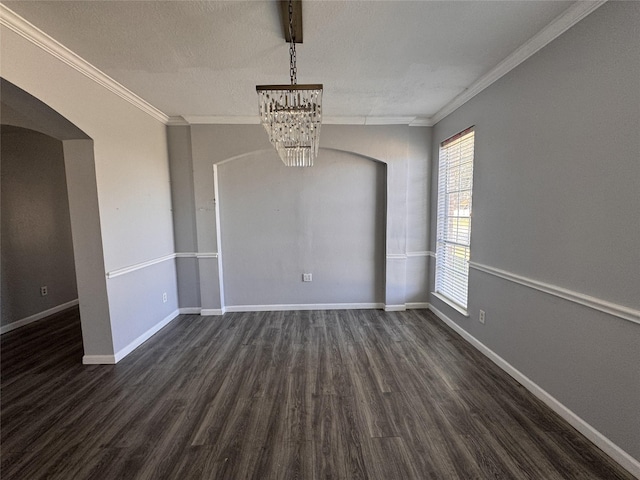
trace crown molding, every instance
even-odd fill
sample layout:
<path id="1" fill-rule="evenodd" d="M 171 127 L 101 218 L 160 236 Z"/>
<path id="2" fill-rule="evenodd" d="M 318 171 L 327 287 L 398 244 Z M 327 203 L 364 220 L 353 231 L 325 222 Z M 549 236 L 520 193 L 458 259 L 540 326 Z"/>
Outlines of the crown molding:
<path id="1" fill-rule="evenodd" d="M 181 116 L 170 116 L 167 122 L 166 123 L 167 126 L 186 126 L 191 125 Z"/>
<path id="2" fill-rule="evenodd" d="M 441 109 L 428 120 L 434 125 L 447 116 L 533 55 L 581 20 L 604 4 L 608 0 L 586 1 L 577 1 L 539 32 L 522 45 L 486 74 L 481 77 Z"/>
<path id="3" fill-rule="evenodd" d="M 322 121 L 322 125 L 365 125 L 366 117 L 364 116 L 323 116 Z"/>
<path id="4" fill-rule="evenodd" d="M 380 117 L 374 116 L 366 116 L 364 125 L 408 125 L 417 118 L 413 116 L 384 116 Z"/>
<path id="5" fill-rule="evenodd" d="M 204 124 L 258 124 L 260 123 L 258 114 L 254 115 L 248 116 L 234 116 L 214 115 L 210 116 L 198 115 L 183 115 L 182 117 L 189 125 Z"/>
<path id="6" fill-rule="evenodd" d="M 103 72 L 36 27 L 4 5 L 0 3 L 0 24 L 6 27 L 48 53 L 131 104 L 162 123 L 167 124 L 169 120 L 168 116 L 135 94 Z"/>
<path id="7" fill-rule="evenodd" d="M 322 123 L 326 125 L 409 125 L 416 120 L 416 116 L 327 116 L 323 118 Z"/>
<path id="8" fill-rule="evenodd" d="M 422 127 L 426 126 L 427 127 L 431 127 L 435 125 L 435 123 L 431 117 L 415 117 L 414 120 L 409 123 L 409 126 Z"/>
<path id="9" fill-rule="evenodd" d="M 425 124 L 418 121 L 418 118 L 413 116 L 383 116 L 379 117 L 375 116 L 330 116 L 322 118 L 322 125 L 402 125 L 425 126 L 431 126 L 431 124 Z M 192 115 L 184 115 L 181 117 L 170 117 L 168 125 L 185 125 L 208 124 L 260 124 L 258 114 L 250 116 L 214 116 Z"/>

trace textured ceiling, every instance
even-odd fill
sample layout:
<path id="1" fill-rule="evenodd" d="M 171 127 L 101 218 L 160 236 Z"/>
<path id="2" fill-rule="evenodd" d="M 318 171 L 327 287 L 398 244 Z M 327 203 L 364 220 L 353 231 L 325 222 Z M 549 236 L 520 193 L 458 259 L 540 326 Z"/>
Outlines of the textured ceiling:
<path id="1" fill-rule="evenodd" d="M 298 83 L 324 83 L 324 115 L 330 117 L 430 117 L 542 29 L 574 3 L 561 1 L 375 1 L 303 0 L 304 44 L 297 46 Z M 277 1 L 85 1 L 3 1 L 5 5 L 169 116 L 257 117 L 256 84 L 289 83 L 288 45 L 284 42 Z"/>

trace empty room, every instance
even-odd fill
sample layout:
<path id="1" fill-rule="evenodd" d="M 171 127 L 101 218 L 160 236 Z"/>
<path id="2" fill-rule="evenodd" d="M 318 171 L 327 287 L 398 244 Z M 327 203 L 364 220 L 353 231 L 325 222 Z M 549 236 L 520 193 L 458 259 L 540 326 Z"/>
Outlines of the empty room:
<path id="1" fill-rule="evenodd" d="M 75 479 L 640 479 L 640 1 L 437 0 L 1 1 L 0 6 L 0 170 L 1 176 L 0 479 Z"/>

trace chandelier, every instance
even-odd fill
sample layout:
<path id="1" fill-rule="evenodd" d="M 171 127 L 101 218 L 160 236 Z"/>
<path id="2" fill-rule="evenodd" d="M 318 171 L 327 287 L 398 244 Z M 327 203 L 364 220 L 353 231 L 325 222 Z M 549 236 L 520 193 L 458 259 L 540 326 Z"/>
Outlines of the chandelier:
<path id="1" fill-rule="evenodd" d="M 321 109 L 323 84 L 315 84 L 297 85 L 297 75 L 295 41 L 295 31 L 293 27 L 293 0 L 289 0 L 288 13 L 289 24 L 290 85 L 257 85 L 256 89 L 259 97 L 259 108 L 260 120 L 268 134 L 271 143 L 286 166 L 298 166 L 303 167 L 312 166 L 314 159 L 318 153 L 322 111 Z"/>

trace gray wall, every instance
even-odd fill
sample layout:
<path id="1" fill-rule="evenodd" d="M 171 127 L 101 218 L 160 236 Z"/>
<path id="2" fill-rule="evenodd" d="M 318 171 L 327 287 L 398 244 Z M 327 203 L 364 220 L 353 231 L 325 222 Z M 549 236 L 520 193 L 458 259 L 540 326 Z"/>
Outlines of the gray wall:
<path id="1" fill-rule="evenodd" d="M 113 348 L 108 300 L 107 295 L 96 181 L 93 141 L 81 130 L 47 105 L 5 79 L 0 77 L 1 121 L 3 125 L 16 126 L 39 132 L 62 141 L 62 145 L 73 246 L 76 282 L 80 308 L 84 352 L 94 352 L 113 353 Z"/>
<path id="2" fill-rule="evenodd" d="M 80 308 L 84 353 L 88 355 L 97 353 L 107 355 L 114 353 L 111 320 L 106 283 L 97 191 L 93 141 L 84 139 L 71 139 L 62 141 L 65 160 L 72 232 Z"/>
<path id="3" fill-rule="evenodd" d="M 175 248 L 176 252 L 186 252 L 193 253 L 198 251 L 197 242 L 195 207 L 193 167 L 191 148 L 191 132 L 189 126 L 174 126 L 167 128 L 167 135 L 170 166 L 171 189 Z M 181 258 L 176 261 L 176 266 L 178 282 L 178 304 L 182 309 L 191 308 L 197 310 L 201 305 L 198 262 L 197 258 Z"/>
<path id="4" fill-rule="evenodd" d="M 127 351 L 158 326 L 178 313 L 178 296 L 173 256 L 174 246 L 166 125 L 152 112 L 143 110 L 122 98 L 5 25 L 0 25 L 1 76 L 45 104 L 78 128 L 90 139 L 81 144 L 76 140 L 64 139 L 65 156 L 74 241 L 85 354 L 84 362 L 114 362 L 114 354 Z M 153 267 L 155 262 L 166 263 L 161 278 Z M 86 267 L 84 277 L 87 281 L 80 279 L 80 267 Z M 74 208 L 79 214 L 74 225 Z M 167 301 L 163 302 L 163 292 L 167 292 Z M 76 233 L 82 244 L 76 245 Z"/>
<path id="5" fill-rule="evenodd" d="M 2 326 L 23 319 L 77 299 L 77 290 L 62 142 L 46 135 L 27 129 L 3 125 L 1 129 L 1 232 Z M 40 296 L 40 286 L 48 286 L 48 296 Z"/>
<path id="6" fill-rule="evenodd" d="M 182 308 L 199 307 L 209 310 L 251 305 L 384 304 L 402 308 L 427 301 L 428 261 L 428 195 L 427 178 L 430 166 L 430 129 L 423 127 L 391 126 L 323 126 L 321 150 L 315 167 L 308 169 L 284 169 L 260 125 L 196 125 L 189 127 L 168 127 L 176 251 L 185 255 L 177 259 L 179 276 L 178 283 Z M 315 274 L 312 284 L 302 284 L 302 272 Z M 219 258 L 195 258 L 195 254 L 221 254 Z M 219 188 L 218 204 L 215 197 L 214 164 Z M 289 287 L 285 296 L 277 285 Z M 186 293 L 199 290 L 199 297 Z"/>
<path id="7" fill-rule="evenodd" d="M 254 153 L 220 165 L 218 171 L 222 258 L 223 262 L 225 302 L 227 306 L 248 305 L 353 303 L 384 303 L 385 219 L 386 170 L 384 164 L 343 152 L 321 150 L 313 169 L 285 168 L 274 149 Z M 301 282 L 303 272 L 312 273 L 313 281 L 308 283 Z"/>
<path id="8" fill-rule="evenodd" d="M 442 140 L 475 124 L 476 144 L 468 319 L 431 295 L 432 304 L 633 457 L 640 460 L 640 324 L 506 280 L 472 267 L 474 263 L 587 296 L 620 309 L 629 308 L 638 311 L 640 304 L 639 194 L 640 170 L 640 2 L 609 2 L 434 127 L 433 156 Z M 432 171 L 432 250 L 435 246 L 437 164 Z M 479 309 L 486 310 L 486 325 L 477 323 Z"/>

